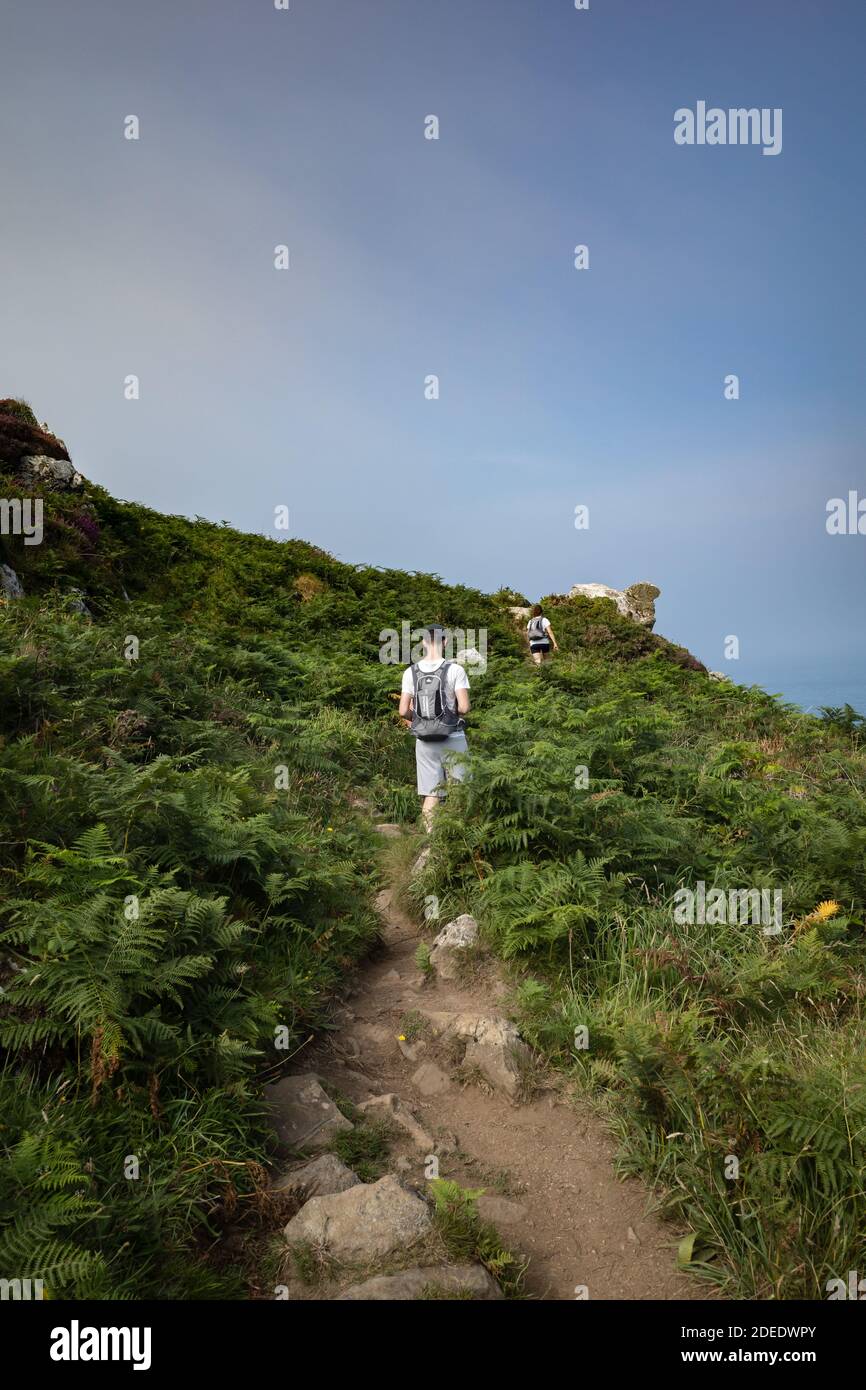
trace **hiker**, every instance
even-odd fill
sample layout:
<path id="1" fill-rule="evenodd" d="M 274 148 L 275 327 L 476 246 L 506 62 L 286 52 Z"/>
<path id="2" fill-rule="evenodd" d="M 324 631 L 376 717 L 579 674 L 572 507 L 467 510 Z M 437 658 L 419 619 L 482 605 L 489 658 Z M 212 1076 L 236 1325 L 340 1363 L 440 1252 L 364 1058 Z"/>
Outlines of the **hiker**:
<path id="1" fill-rule="evenodd" d="M 455 756 L 468 751 L 463 718 L 470 710 L 469 683 L 464 667 L 455 661 L 445 659 L 443 653 L 445 630 L 437 623 L 424 629 L 422 641 L 425 656 L 404 671 L 399 709 L 399 713 L 415 738 L 417 790 L 422 799 L 422 815 L 426 830 L 430 832 L 434 811 L 445 794 L 444 779 L 463 780 L 466 774 L 465 763 Z"/>
<path id="2" fill-rule="evenodd" d="M 551 651 L 551 644 L 554 651 L 559 651 L 557 642 L 550 622 L 543 614 L 541 605 L 537 604 L 532 609 L 532 613 L 527 626 L 527 631 L 532 659 L 535 664 L 540 664 Z"/>

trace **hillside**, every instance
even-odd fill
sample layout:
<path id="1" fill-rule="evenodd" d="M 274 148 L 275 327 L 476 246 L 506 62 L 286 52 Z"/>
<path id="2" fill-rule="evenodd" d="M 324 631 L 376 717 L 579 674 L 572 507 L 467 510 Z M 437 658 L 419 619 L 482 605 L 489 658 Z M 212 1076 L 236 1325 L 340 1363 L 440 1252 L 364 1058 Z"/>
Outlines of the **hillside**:
<path id="1" fill-rule="evenodd" d="M 488 669 L 472 676 L 472 777 L 440 813 L 425 874 L 409 891 L 419 908 L 434 893 L 443 922 L 468 911 L 507 966 L 522 1036 L 605 1115 L 620 1139 L 622 1167 L 657 1185 L 689 1238 L 682 1261 L 729 1296 L 823 1298 L 826 1280 L 863 1266 L 866 1068 L 863 1043 L 866 754 L 857 723 L 810 718 L 759 692 L 712 680 L 688 652 L 618 613 L 608 599 L 550 597 L 562 655 L 544 668 L 529 667 L 511 609 L 526 599 L 506 589 L 490 596 L 424 575 L 341 563 L 302 540 L 279 542 L 121 502 L 75 472 L 65 446 L 19 402 L 0 401 L 0 470 L 3 498 L 43 501 L 42 540 L 0 535 L 0 868 L 4 884 L 0 938 L 0 1111 L 3 1117 L 0 1222 L 2 1260 L 72 1297 L 247 1297 L 244 1271 L 221 1255 L 221 1236 L 234 1221 L 279 1229 L 265 1174 L 271 1143 L 261 1091 L 330 1020 L 334 996 L 380 932 L 373 899 L 383 880 L 381 846 L 365 806 L 410 830 L 417 816 L 410 742 L 394 712 L 401 667 L 379 661 L 382 631 L 431 621 L 487 635 Z M 709 901 L 713 887 L 781 901 L 772 934 Z M 675 906 L 700 883 L 706 908 L 686 923 Z"/>

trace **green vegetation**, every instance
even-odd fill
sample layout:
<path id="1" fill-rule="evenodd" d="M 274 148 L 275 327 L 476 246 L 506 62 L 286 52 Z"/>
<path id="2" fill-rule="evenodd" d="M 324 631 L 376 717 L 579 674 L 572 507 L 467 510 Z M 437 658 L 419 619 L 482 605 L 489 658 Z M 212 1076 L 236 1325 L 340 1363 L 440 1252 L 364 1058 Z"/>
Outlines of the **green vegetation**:
<path id="1" fill-rule="evenodd" d="M 434 1203 L 434 1226 L 448 1253 L 450 1259 L 456 1263 L 479 1261 L 497 1281 L 507 1297 L 514 1298 L 520 1295 L 527 1262 L 520 1260 L 503 1245 L 494 1227 L 480 1218 L 476 1202 L 485 1189 L 463 1189 L 455 1182 L 438 1177 L 429 1184 Z"/>
<path id="2" fill-rule="evenodd" d="M 351 1131 L 344 1131 L 336 1135 L 330 1146 L 331 1150 L 364 1182 L 375 1182 L 387 1172 L 390 1143 L 393 1138 L 393 1128 L 385 1121 L 356 1119 L 353 1115 L 354 1127 Z"/>
<path id="3" fill-rule="evenodd" d="M 45 541 L 29 548 L 15 535 L 0 539 L 0 561 L 16 569 L 28 597 L 0 605 L 0 876 L 0 1272 L 44 1279 L 52 1296 L 225 1298 L 245 1294 L 227 1262 L 211 1257 L 225 1223 L 260 1205 L 268 1137 L 260 1083 L 273 1078 L 326 1017 L 334 990 L 378 934 L 371 896 L 379 885 L 378 838 L 351 802 L 358 790 L 380 810 L 404 820 L 416 815 L 410 748 L 394 712 L 398 671 L 377 661 L 380 629 L 430 620 L 500 624 L 503 647 L 510 639 L 491 600 L 426 576 L 341 565 L 313 546 L 240 535 L 226 527 L 156 514 L 88 486 L 87 493 L 44 491 Z M 6 496 L 25 495 L 15 482 L 18 418 L 0 413 L 0 476 Z M 94 621 L 70 611 L 70 587 L 81 587 Z"/>
<path id="4" fill-rule="evenodd" d="M 475 912 L 499 953 L 513 963 L 524 1034 L 599 1101 L 622 1138 L 622 1165 L 665 1189 L 668 1209 L 691 1231 L 687 1263 L 733 1296 L 823 1298 L 826 1280 L 864 1264 L 866 1099 L 863 902 L 866 891 L 866 756 L 854 730 L 806 716 L 759 692 L 719 683 L 650 652 L 625 661 L 612 659 L 618 624 L 606 615 L 610 637 L 599 640 L 599 624 L 579 601 L 559 610 L 555 624 L 567 656 L 539 670 L 490 667 L 488 709 L 474 739 L 474 776 L 451 800 L 438 826 L 435 887 L 444 921 L 462 909 Z M 766 889 L 782 893 L 781 931 L 742 921 L 678 924 L 674 894 L 699 882 L 729 890 Z M 645 634 L 635 628 L 622 646 L 629 653 Z"/>
<path id="5" fill-rule="evenodd" d="M 605 1110 L 622 1139 L 622 1165 L 659 1185 L 688 1236 L 681 1258 L 732 1295 L 822 1298 L 825 1280 L 865 1266 L 866 1069 L 863 1044 L 866 757 L 860 715 L 845 709 L 810 718 L 757 691 L 711 681 L 686 651 L 623 619 L 606 600 L 552 601 L 562 658 L 531 669 L 505 605 L 523 598 L 508 589 L 493 598 L 423 575 L 340 564 L 313 545 L 237 534 L 228 527 L 157 514 L 93 488 L 45 492 L 44 544 L 0 537 L 0 561 L 16 569 L 28 597 L 0 607 L 0 1274 L 44 1279 L 54 1296 L 226 1298 L 246 1294 L 230 1262 L 213 1257 L 225 1224 L 261 1207 L 268 1142 L 260 1089 L 327 1018 L 332 993 L 376 937 L 381 850 L 357 795 L 392 820 L 415 821 L 411 746 L 394 713 L 399 670 L 377 661 L 381 630 L 432 620 L 487 631 L 489 670 L 473 677 L 472 776 L 442 812 L 422 891 L 439 895 L 441 921 L 468 910 L 482 921 L 487 942 L 512 964 L 525 1035 Z M 701 881 L 711 888 L 782 891 L 782 930 L 771 936 L 750 922 L 677 923 L 673 895 Z M 15 463 L 24 451 L 66 458 L 65 447 L 25 412 L 0 401 L 0 476 L 6 497 L 16 497 Z M 94 620 L 71 611 L 71 587 L 81 588 Z M 355 1157 L 376 1167 L 381 1151 Z"/>

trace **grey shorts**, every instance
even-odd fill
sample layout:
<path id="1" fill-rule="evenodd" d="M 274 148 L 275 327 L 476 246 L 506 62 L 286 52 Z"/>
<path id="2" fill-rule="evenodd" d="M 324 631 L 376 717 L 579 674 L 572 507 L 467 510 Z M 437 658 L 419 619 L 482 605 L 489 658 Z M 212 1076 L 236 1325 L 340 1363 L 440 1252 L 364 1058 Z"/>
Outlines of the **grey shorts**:
<path id="1" fill-rule="evenodd" d="M 438 793 L 444 795 L 443 783 L 447 780 L 463 781 L 467 772 L 466 763 L 454 755 L 469 751 L 465 733 L 459 731 L 440 741 L 415 740 L 416 750 L 417 790 L 420 796 L 429 796 Z"/>

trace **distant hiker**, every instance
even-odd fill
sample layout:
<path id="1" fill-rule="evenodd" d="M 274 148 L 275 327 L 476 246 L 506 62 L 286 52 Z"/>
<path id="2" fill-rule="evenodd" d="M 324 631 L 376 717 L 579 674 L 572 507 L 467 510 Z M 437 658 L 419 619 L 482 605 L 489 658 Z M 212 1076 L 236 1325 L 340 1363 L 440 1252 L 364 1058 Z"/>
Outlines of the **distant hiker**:
<path id="1" fill-rule="evenodd" d="M 535 664 L 541 664 L 551 650 L 551 644 L 554 651 L 559 651 L 557 642 L 550 622 L 543 614 L 541 605 L 536 604 L 532 609 L 532 614 L 527 625 L 527 632 L 532 659 Z"/>
<path id="2" fill-rule="evenodd" d="M 464 667 L 455 661 L 446 660 L 443 654 L 445 631 L 440 625 L 430 625 L 423 633 L 423 657 L 404 671 L 399 711 L 416 740 L 417 791 L 422 798 L 422 814 L 427 831 L 431 830 L 433 814 L 444 794 L 444 779 L 464 780 L 466 767 L 457 755 L 468 751 L 462 716 L 470 710 L 469 683 Z"/>

